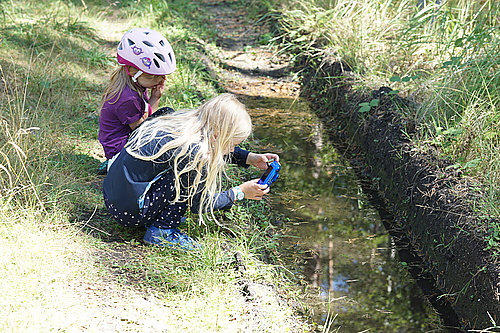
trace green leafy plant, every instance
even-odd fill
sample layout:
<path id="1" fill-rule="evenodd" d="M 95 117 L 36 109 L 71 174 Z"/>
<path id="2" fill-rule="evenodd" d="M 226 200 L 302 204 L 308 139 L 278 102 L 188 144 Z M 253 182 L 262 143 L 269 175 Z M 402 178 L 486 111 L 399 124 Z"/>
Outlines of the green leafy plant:
<path id="1" fill-rule="evenodd" d="M 486 239 L 487 243 L 486 250 L 493 249 L 500 253 L 500 225 L 496 223 L 492 225 L 491 225 L 489 229 L 490 232 Z"/>
<path id="2" fill-rule="evenodd" d="M 360 107 L 358 111 L 358 112 L 363 113 L 368 112 L 374 107 L 378 106 L 380 101 L 379 99 L 373 99 L 369 102 L 364 102 L 359 104 L 358 106 Z"/>

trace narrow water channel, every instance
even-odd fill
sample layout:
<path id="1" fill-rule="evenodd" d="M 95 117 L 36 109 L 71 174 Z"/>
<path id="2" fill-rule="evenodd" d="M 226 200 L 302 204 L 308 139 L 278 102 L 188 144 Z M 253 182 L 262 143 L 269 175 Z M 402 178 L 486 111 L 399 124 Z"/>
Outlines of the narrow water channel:
<path id="1" fill-rule="evenodd" d="M 291 99 L 247 97 L 245 102 L 255 124 L 255 139 L 262 139 L 259 144 L 262 150 L 279 152 L 283 168 L 279 179 L 272 187 L 272 206 L 287 217 L 288 235 L 282 247 L 303 253 L 297 265 L 291 265 L 291 269 L 306 282 L 309 295 L 308 305 L 314 312 L 313 318 L 317 323 L 330 328 L 322 332 L 443 332 L 438 325 L 439 321 L 436 314 L 424 299 L 420 290 L 405 268 L 406 263 L 399 261 L 391 239 L 381 223 L 378 213 L 365 199 L 352 171 L 335 150 L 323 134 L 322 124 L 309 109 L 307 103 Z"/>

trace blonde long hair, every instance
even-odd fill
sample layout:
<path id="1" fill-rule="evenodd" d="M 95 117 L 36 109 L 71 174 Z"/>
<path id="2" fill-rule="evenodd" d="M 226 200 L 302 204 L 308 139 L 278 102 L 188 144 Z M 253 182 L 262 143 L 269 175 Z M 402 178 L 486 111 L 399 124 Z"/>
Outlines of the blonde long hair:
<path id="1" fill-rule="evenodd" d="M 200 212 L 212 211 L 214 196 L 221 191 L 225 167 L 227 162 L 224 156 L 227 156 L 228 150 L 238 143 L 246 139 L 252 133 L 252 125 L 250 117 L 242 103 L 232 94 L 224 93 L 207 101 L 197 109 L 191 110 L 181 110 L 169 115 L 161 116 L 143 123 L 136 130 L 127 144 L 126 149 L 132 156 L 144 160 L 153 161 L 159 158 L 166 152 L 172 149 L 176 150 L 172 157 L 176 194 L 171 203 L 189 200 L 201 189 Z M 154 154 L 146 156 L 140 149 L 152 141 L 164 137 L 172 138 Z M 194 182 L 187 185 L 187 198 L 181 198 L 181 188 L 187 184 L 180 184 L 181 175 L 194 172 Z"/>
<path id="2" fill-rule="evenodd" d="M 110 78 L 108 85 L 104 91 L 101 101 L 101 109 L 105 102 L 109 101 L 111 104 L 115 103 L 120 99 L 122 91 L 123 91 L 127 85 L 131 90 L 138 92 L 137 93 L 142 97 L 143 90 L 138 85 L 134 83 L 131 76 L 135 75 L 138 70 L 131 66 L 119 66 L 111 73 Z"/>

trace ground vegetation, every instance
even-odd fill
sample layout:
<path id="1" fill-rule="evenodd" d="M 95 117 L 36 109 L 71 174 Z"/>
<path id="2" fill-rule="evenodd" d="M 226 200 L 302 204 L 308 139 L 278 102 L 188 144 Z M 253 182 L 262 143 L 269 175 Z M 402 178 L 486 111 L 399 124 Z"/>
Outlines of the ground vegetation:
<path id="1" fill-rule="evenodd" d="M 296 315 L 303 310 L 295 298 L 288 272 L 280 267 L 276 240 L 279 234 L 265 203 L 241 206 L 200 227 L 190 218 L 185 230 L 203 239 L 205 250 L 195 254 L 145 247 L 140 242 L 142 230 L 126 230 L 115 225 L 104 210 L 96 168 L 103 157 L 96 139 L 99 98 L 114 63 L 113 50 L 122 33 L 132 26 L 146 26 L 163 31 L 178 52 L 179 69 L 169 83 L 165 104 L 174 108 L 193 107 L 224 89 L 211 58 L 228 39 L 221 39 L 209 18 L 217 15 L 200 2 L 184 1 L 48 1 L 3 1 L 0 38 L 0 101 L 0 251 L 4 254 L 0 260 L 1 287 L 0 328 L 7 332 L 43 332 L 50 330 L 116 332 L 197 331 L 306 331 L 315 330 Z M 498 15 L 493 1 L 442 1 L 424 6 L 421 1 L 253 1 L 232 1 L 254 17 L 254 27 L 268 26 L 254 37 L 258 43 L 275 45 L 275 59 L 287 59 L 293 66 L 269 66 L 257 71 L 278 76 L 296 71 L 311 102 L 332 122 L 332 106 L 344 106 L 346 112 L 334 123 L 332 136 L 354 148 L 358 145 L 372 148 L 378 159 L 368 160 L 362 151 L 348 150 L 368 190 L 381 195 L 403 187 L 423 196 L 381 197 L 385 208 L 392 208 L 401 228 L 408 227 L 413 245 L 434 243 L 415 249 L 430 261 L 427 271 L 442 279 L 441 294 L 431 296 L 455 306 L 460 315 L 473 308 L 474 317 L 463 317 L 462 326 L 492 332 L 498 324 L 497 313 L 486 313 L 477 295 L 484 292 L 495 300 L 497 265 L 499 235 L 498 210 L 498 83 Z M 431 156 L 414 167 L 419 177 L 404 174 L 397 182 L 386 175 L 410 167 L 410 157 Z M 429 206 L 434 215 L 463 217 L 444 225 L 439 218 L 433 229 L 417 224 L 428 217 Z M 235 181 L 255 176 L 255 171 L 230 170 L 230 179 Z M 447 269 L 465 258 L 478 259 L 470 265 Z M 277 89 L 276 83 L 265 82 L 255 90 Z M 279 83 L 279 88 L 296 93 L 298 86 Z M 462 273 L 464 279 L 448 284 L 448 276 Z M 362 132 L 368 141 L 351 140 Z M 258 147 L 258 143 L 248 142 L 248 148 Z M 423 177 L 428 187 L 416 183 Z M 396 159 L 405 163 L 383 164 Z M 251 73 L 256 67 L 240 71 Z M 459 243 L 462 236 L 469 242 Z"/>

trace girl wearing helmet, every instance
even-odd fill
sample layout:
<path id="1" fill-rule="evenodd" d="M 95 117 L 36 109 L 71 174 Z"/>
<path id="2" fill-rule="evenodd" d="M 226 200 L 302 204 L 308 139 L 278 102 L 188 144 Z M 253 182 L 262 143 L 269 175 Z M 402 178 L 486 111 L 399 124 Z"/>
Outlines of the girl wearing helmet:
<path id="1" fill-rule="evenodd" d="M 145 28 L 135 28 L 126 32 L 122 38 L 117 49 L 117 59 L 120 66 L 111 74 L 108 86 L 103 93 L 99 123 L 99 140 L 103 148 L 107 161 L 100 166 L 98 173 L 105 174 L 116 157 L 125 145 L 131 132 L 158 109 L 159 102 L 165 87 L 165 76 L 174 72 L 176 68 L 175 56 L 172 47 L 165 37 L 153 30 Z"/>

